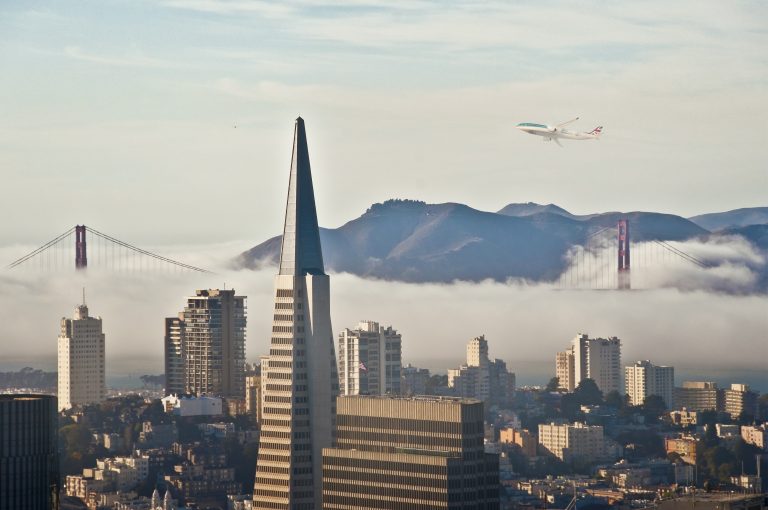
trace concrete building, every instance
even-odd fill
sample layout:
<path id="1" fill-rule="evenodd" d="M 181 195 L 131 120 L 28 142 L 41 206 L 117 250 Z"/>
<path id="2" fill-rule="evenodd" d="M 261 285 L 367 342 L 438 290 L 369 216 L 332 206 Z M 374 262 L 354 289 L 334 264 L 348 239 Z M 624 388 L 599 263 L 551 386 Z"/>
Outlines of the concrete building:
<path id="1" fill-rule="evenodd" d="M 184 325 L 183 313 L 180 313 L 178 317 L 165 318 L 164 353 L 165 375 L 165 395 L 180 394 L 185 392 L 185 374 L 184 370 L 185 364 L 183 353 Z"/>
<path id="2" fill-rule="evenodd" d="M 254 419 L 257 424 L 261 423 L 262 414 L 261 409 L 261 386 L 262 376 L 260 366 L 257 374 L 245 376 L 245 389 L 246 393 L 245 397 L 246 413 Z"/>
<path id="3" fill-rule="evenodd" d="M 558 380 L 559 389 L 568 392 L 573 392 L 575 389 L 575 365 L 573 348 L 556 354 L 556 376 Z"/>
<path id="4" fill-rule="evenodd" d="M 733 419 L 737 419 L 740 415 L 745 414 L 755 418 L 758 413 L 758 394 L 750 389 L 748 385 L 744 384 L 731 384 L 730 389 L 723 390 L 722 402 L 723 406 L 722 410 L 729 414 Z"/>
<path id="5" fill-rule="evenodd" d="M 482 335 L 471 340 L 467 345 L 467 363 L 456 369 L 448 369 L 448 386 L 453 389 L 456 396 L 481 400 L 490 404 L 506 404 L 513 397 L 515 388 L 515 374 L 508 371 L 503 360 L 497 359 L 491 361 L 488 355 L 488 344 L 486 338 Z"/>
<path id="6" fill-rule="evenodd" d="M 538 442 L 542 449 L 566 462 L 577 460 L 593 461 L 598 460 L 610 460 L 617 457 L 619 453 L 614 446 L 605 440 L 603 427 L 598 425 L 587 425 L 583 423 L 551 423 L 547 424 L 540 424 Z"/>
<path id="7" fill-rule="evenodd" d="M 391 327 L 384 327 L 373 321 L 361 321 L 355 330 L 345 329 L 338 336 L 338 350 L 340 395 L 372 395 L 401 394 L 401 335 Z"/>
<path id="8" fill-rule="evenodd" d="M 630 404 L 635 406 L 642 405 L 647 397 L 651 395 L 662 397 L 668 409 L 673 407 L 674 383 L 674 367 L 668 366 L 659 366 L 653 365 L 649 360 L 644 361 L 637 361 L 633 365 L 625 367 L 625 393 L 629 396 Z"/>
<path id="9" fill-rule="evenodd" d="M 59 476 L 58 437 L 58 413 L 56 397 L 48 395 L 15 394 L 11 395 L 0 395 L 0 509 L 50 510 L 58 508 Z"/>
<path id="10" fill-rule="evenodd" d="M 84 303 L 75 308 L 73 319 L 61 318 L 58 342 L 58 404 L 62 410 L 75 406 L 102 402 L 106 397 L 105 370 L 105 336 L 102 330 L 102 318 L 89 316 L 88 307 Z"/>
<path id="11" fill-rule="evenodd" d="M 195 296 L 188 297 L 185 308 L 177 318 L 167 318 L 165 322 L 165 365 L 171 372 L 170 385 L 166 394 L 178 394 L 179 379 L 183 377 L 183 393 L 198 395 L 212 395 L 230 398 L 245 398 L 245 349 L 246 317 L 245 296 L 236 296 L 234 290 L 209 289 L 196 291 Z M 181 369 L 178 363 L 181 358 Z"/>
<path id="12" fill-rule="evenodd" d="M 614 391 L 622 392 L 620 363 L 621 357 L 621 340 L 615 337 L 607 338 L 591 338 L 586 334 L 579 333 L 573 340 L 569 350 L 558 353 L 556 357 L 556 376 L 560 379 L 559 384 L 560 388 L 567 391 L 573 391 L 581 381 L 588 378 L 594 380 L 600 390 L 605 394 Z"/>
<path id="13" fill-rule="evenodd" d="M 181 417 L 196 416 L 219 416 L 223 414 L 223 400 L 219 397 L 200 396 L 188 395 L 170 395 L 161 399 L 165 411 Z"/>
<path id="14" fill-rule="evenodd" d="M 692 436 L 682 435 L 679 437 L 665 439 L 665 449 L 667 454 L 674 453 L 678 454 L 680 456 L 681 460 L 688 464 L 696 465 L 697 455 L 696 451 L 697 449 L 698 439 Z"/>
<path id="15" fill-rule="evenodd" d="M 537 454 L 537 446 L 538 442 L 536 436 L 527 430 L 509 427 L 499 430 L 499 442 L 503 443 L 512 444 L 519 446 L 523 454 L 529 457 L 535 457 Z"/>
<path id="16" fill-rule="evenodd" d="M 263 409 L 253 501 L 253 509 L 319 509 L 322 498 L 322 449 L 332 446 L 339 386 L 330 311 L 330 282 L 324 268 L 304 121 L 298 117 L 295 127 L 288 193 L 279 268 L 275 281 L 272 333 L 268 369 L 262 372 Z"/>
<path id="17" fill-rule="evenodd" d="M 686 408 L 681 410 L 674 410 L 669 413 L 670 419 L 672 424 L 678 425 L 683 427 L 687 427 L 698 423 L 699 415 L 699 411 L 688 411 Z"/>
<path id="18" fill-rule="evenodd" d="M 674 393 L 674 406 L 679 409 L 686 409 L 692 411 L 717 410 L 721 408 L 719 391 L 716 383 L 712 382 L 698 382 L 684 381 L 681 387 L 676 387 Z"/>
<path id="19" fill-rule="evenodd" d="M 499 464 L 497 455 L 485 453 L 483 443 L 483 403 L 474 399 L 427 397 L 402 398 L 365 396 L 347 396 L 338 398 L 337 447 L 323 449 L 323 491 L 322 508 L 327 510 L 408 509 L 499 509 Z"/>
<path id="20" fill-rule="evenodd" d="M 740 430 L 742 439 L 747 443 L 755 446 L 768 452 L 768 422 L 759 425 L 751 426 L 741 426 Z"/>

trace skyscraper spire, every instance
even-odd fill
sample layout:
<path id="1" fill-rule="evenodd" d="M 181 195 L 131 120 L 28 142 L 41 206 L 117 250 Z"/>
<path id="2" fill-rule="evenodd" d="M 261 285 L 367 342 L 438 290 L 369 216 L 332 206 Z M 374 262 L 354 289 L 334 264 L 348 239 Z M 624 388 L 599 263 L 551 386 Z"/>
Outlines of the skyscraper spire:
<path id="1" fill-rule="evenodd" d="M 300 276 L 308 274 L 324 274 L 324 270 L 310 164 L 304 120 L 298 116 L 295 124 L 290 175 L 282 244 L 279 274 Z"/>
<path id="2" fill-rule="evenodd" d="M 330 314 L 329 278 L 324 272 L 304 122 L 299 117 L 296 121 L 279 273 L 275 280 L 275 286 L 270 356 L 262 362 L 263 406 L 253 503 L 254 510 L 319 510 L 322 506 L 322 449 L 332 446 L 338 388 L 338 379 Z"/>

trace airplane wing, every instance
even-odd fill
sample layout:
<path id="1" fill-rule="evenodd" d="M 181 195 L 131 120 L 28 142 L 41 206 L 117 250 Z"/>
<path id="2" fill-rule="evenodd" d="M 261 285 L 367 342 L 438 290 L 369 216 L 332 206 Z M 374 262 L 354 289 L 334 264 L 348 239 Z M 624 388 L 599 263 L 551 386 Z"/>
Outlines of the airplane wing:
<path id="1" fill-rule="evenodd" d="M 575 118 L 570 120 L 556 125 L 557 129 L 558 128 L 562 127 L 576 121 L 577 120 L 579 120 L 579 116 Z"/>

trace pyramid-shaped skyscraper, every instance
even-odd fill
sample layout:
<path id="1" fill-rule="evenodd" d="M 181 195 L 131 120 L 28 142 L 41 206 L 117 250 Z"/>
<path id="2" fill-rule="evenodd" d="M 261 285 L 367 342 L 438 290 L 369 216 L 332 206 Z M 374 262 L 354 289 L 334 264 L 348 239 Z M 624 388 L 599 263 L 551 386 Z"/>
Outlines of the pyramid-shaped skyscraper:
<path id="1" fill-rule="evenodd" d="M 324 270 L 304 121 L 299 117 L 296 121 L 279 272 L 275 281 L 273 320 L 270 355 L 262 369 L 263 406 L 253 505 L 253 509 L 320 510 L 322 498 L 322 449 L 332 446 L 335 423 L 338 379 L 330 314 L 329 278 Z"/>

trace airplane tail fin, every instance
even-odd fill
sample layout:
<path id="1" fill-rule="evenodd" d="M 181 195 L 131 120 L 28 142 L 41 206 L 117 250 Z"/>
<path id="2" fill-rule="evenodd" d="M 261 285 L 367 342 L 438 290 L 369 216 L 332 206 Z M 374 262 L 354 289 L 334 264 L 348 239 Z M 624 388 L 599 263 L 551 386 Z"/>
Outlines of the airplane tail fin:
<path id="1" fill-rule="evenodd" d="M 597 127 L 588 133 L 597 137 L 600 137 L 601 134 L 603 129 L 603 126 L 599 126 Z"/>

